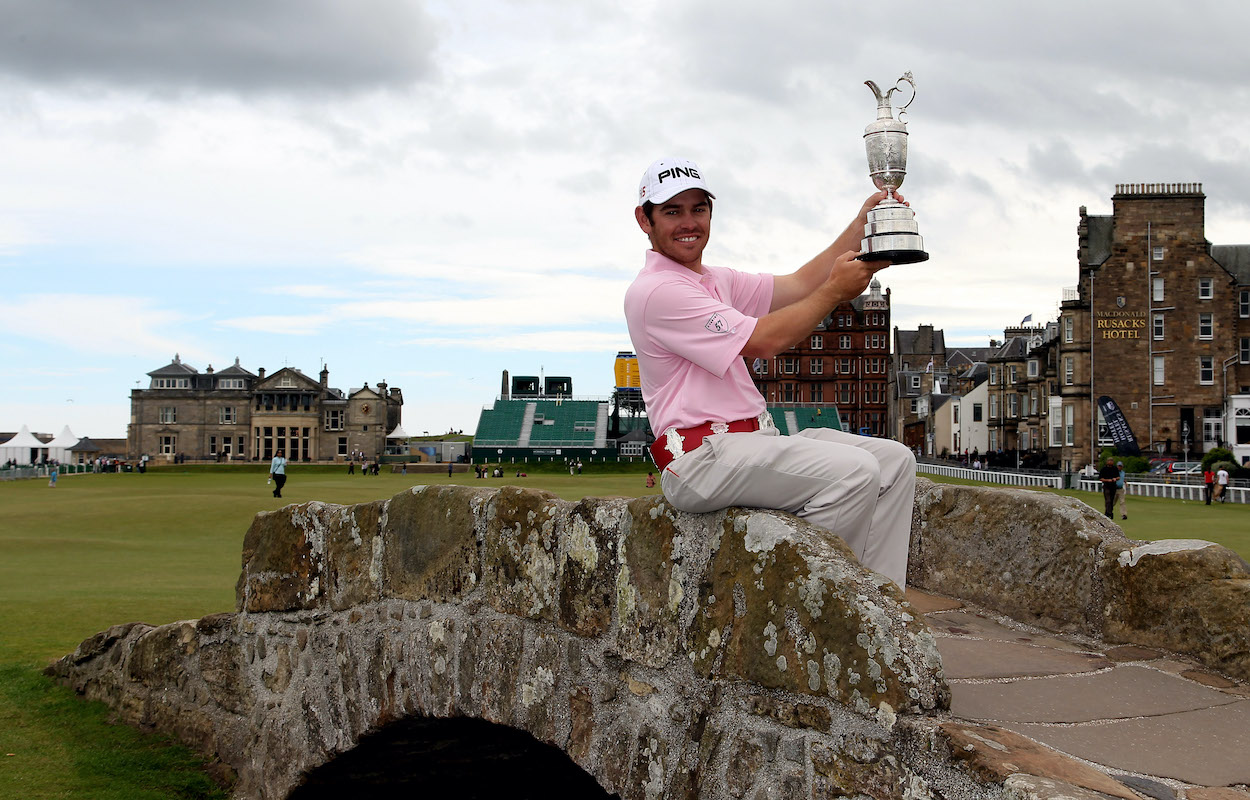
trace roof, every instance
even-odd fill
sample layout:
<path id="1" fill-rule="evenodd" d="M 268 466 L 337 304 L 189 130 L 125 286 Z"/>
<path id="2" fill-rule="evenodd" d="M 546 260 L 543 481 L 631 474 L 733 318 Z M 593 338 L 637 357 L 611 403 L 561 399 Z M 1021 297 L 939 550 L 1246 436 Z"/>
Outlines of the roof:
<path id="1" fill-rule="evenodd" d="M 216 373 L 219 376 L 240 376 L 255 377 L 255 374 L 248 371 L 240 366 L 240 360 L 236 357 L 234 364 Z"/>
<path id="2" fill-rule="evenodd" d="M 948 350 L 946 356 L 947 367 L 952 367 L 967 364 L 971 365 L 979 362 L 983 362 L 997 352 L 998 348 L 994 347 L 961 347 Z"/>
<path id="3" fill-rule="evenodd" d="M 1095 266 L 1100 265 L 1107 261 L 1111 254 L 1114 218 L 1108 215 L 1089 215 L 1084 218 L 1088 231 L 1088 257 L 1087 265 Z"/>
<path id="4" fill-rule="evenodd" d="M 944 330 L 936 329 L 929 325 L 922 325 L 919 329 L 912 331 L 895 329 L 897 350 L 899 355 L 917 354 L 932 354 L 945 353 Z"/>
<path id="5" fill-rule="evenodd" d="M 186 376 L 199 374 L 197 370 L 181 362 L 179 356 L 175 355 L 174 360 L 169 364 L 156 370 L 147 373 L 147 375 L 154 377 L 159 376 Z"/>
<path id="6" fill-rule="evenodd" d="M 1234 276 L 1240 285 L 1250 285 L 1250 245 L 1210 245 L 1210 254 L 1212 258 Z"/>

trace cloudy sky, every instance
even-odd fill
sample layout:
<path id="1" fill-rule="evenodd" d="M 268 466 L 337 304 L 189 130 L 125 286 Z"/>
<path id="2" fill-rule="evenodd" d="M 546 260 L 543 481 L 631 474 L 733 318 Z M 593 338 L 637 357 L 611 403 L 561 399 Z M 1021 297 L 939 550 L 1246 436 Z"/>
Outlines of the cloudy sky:
<path id="1" fill-rule="evenodd" d="M 578 395 L 609 393 L 615 352 L 631 347 L 619 309 L 647 245 L 631 216 L 639 177 L 654 158 L 677 154 L 697 160 L 719 199 L 707 262 L 782 274 L 827 245 L 870 191 L 861 136 L 875 109 L 866 79 L 885 85 L 910 69 L 920 90 L 908 113 L 911 153 L 906 186 L 932 260 L 883 272 L 897 327 L 937 324 L 952 344 L 981 345 L 1024 317 L 1053 319 L 1062 289 L 1075 284 L 1078 207 L 1106 215 L 1116 182 L 1203 182 L 1209 239 L 1218 244 L 1250 243 L 1250 60 L 1243 55 L 1250 5 L 1212 2 L 838 3 L 821 0 L 634 0 L 219 0 L 209 3 L 162 0 L 0 0 L 0 273 L 3 277 L 0 389 L 0 429 L 124 437 L 130 391 L 176 354 L 195 367 L 330 369 L 331 385 L 347 389 L 384 380 L 405 392 L 404 428 L 413 433 L 475 428 L 480 408 L 498 394 L 501 373 L 571 375 Z"/>

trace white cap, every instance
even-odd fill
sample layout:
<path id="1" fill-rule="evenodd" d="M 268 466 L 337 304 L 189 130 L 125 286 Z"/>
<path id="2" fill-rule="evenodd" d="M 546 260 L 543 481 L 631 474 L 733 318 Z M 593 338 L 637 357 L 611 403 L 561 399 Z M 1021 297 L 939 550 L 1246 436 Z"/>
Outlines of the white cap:
<path id="1" fill-rule="evenodd" d="M 676 158 L 663 158 L 652 163 L 645 172 L 640 183 L 637 205 L 641 206 L 647 202 L 660 204 L 689 189 L 702 189 L 709 197 L 714 198 L 703 179 L 696 164 L 688 159 Z"/>

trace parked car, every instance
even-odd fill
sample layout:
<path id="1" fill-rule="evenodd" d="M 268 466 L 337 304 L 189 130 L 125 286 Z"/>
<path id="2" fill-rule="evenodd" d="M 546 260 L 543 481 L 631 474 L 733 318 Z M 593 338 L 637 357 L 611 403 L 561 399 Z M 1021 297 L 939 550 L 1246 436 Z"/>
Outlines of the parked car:
<path id="1" fill-rule="evenodd" d="M 1177 461 L 1175 462 L 1170 462 L 1168 466 L 1168 471 L 1172 473 L 1181 473 L 1185 474 L 1198 473 L 1202 472 L 1202 461 Z"/>

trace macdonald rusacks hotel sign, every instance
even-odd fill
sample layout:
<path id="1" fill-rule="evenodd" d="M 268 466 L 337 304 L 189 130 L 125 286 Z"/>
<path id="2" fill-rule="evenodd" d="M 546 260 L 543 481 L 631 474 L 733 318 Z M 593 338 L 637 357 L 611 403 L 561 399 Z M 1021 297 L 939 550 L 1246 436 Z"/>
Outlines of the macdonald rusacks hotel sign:
<path id="1" fill-rule="evenodd" d="M 1147 315 L 1145 311 L 1131 311 L 1117 310 L 1096 312 L 1095 317 L 1095 329 L 1099 334 L 1098 338 L 1107 339 L 1144 339 L 1142 332 L 1147 328 Z"/>

